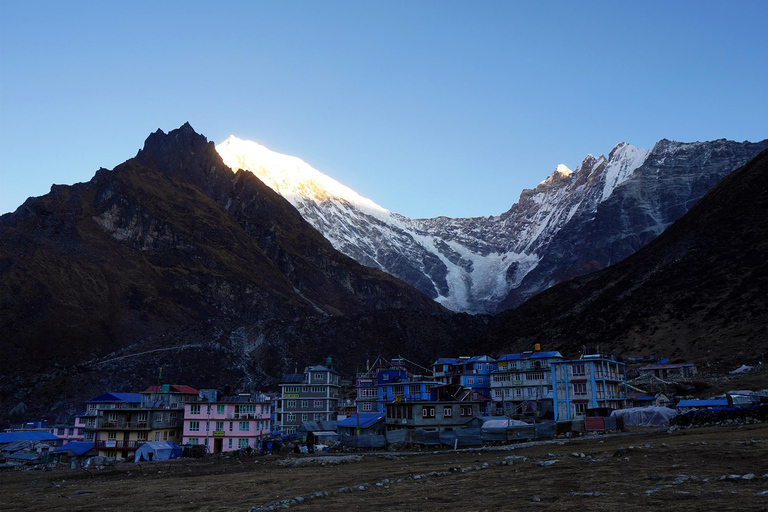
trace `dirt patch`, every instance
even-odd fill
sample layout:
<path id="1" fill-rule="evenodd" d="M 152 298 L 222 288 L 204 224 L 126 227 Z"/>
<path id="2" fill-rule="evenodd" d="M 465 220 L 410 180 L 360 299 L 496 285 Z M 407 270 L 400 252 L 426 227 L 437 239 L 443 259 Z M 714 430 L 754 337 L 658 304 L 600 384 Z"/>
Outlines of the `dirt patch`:
<path id="1" fill-rule="evenodd" d="M 414 455 L 366 455 L 355 463 L 285 467 L 283 460 L 310 460 L 324 457 L 287 458 L 269 457 L 131 464 L 89 474 L 80 471 L 20 472 L 0 474 L 0 498 L 4 510 L 133 510 L 169 512 L 184 510 L 245 510 L 286 505 L 299 512 L 360 509 L 377 510 L 470 511 L 493 510 L 673 510 L 691 507 L 700 510 L 765 510 L 768 506 L 768 424 L 733 427 L 690 429 L 671 432 L 639 432 L 616 436 L 593 436 L 538 445 L 498 447 L 481 451 L 449 452 Z"/>

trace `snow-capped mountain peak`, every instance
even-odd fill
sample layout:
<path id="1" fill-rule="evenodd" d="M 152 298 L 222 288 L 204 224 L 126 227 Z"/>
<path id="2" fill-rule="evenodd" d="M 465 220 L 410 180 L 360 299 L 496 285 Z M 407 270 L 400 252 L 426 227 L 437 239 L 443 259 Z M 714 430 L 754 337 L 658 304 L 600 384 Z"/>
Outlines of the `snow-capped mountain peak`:
<path id="1" fill-rule="evenodd" d="M 328 239 L 336 249 L 365 265 L 379 268 L 414 286 L 451 310 L 476 313 L 514 307 L 530 296 L 561 281 L 603 268 L 631 254 L 657 235 L 687 210 L 714 182 L 755 155 L 756 148 L 725 141 L 689 144 L 661 140 L 650 152 L 625 143 L 615 145 L 608 157 L 588 155 L 574 171 L 561 163 L 536 189 L 522 191 L 520 198 L 507 212 L 491 217 L 412 219 L 389 211 L 329 177 L 298 158 L 276 153 L 258 144 L 232 136 L 216 147 L 228 167 L 251 171 L 265 183 L 292 203 L 307 221 Z"/>
<path id="2" fill-rule="evenodd" d="M 234 169 L 248 170 L 258 176 L 261 180 L 296 206 L 300 200 L 311 199 L 320 202 L 331 200 L 340 200 L 369 211 L 389 214 L 387 210 L 369 199 L 359 195 L 356 192 L 317 170 L 300 158 L 275 152 L 255 142 L 240 139 L 232 135 L 216 147 L 225 164 Z"/>

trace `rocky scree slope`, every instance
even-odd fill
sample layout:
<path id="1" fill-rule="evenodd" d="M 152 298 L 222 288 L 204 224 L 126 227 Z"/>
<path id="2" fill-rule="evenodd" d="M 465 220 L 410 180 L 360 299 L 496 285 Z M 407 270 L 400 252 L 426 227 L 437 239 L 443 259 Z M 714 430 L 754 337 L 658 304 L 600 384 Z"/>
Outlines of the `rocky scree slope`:
<path id="1" fill-rule="evenodd" d="M 768 140 L 753 144 L 722 140 L 699 143 L 683 143 L 661 140 L 649 152 L 621 142 L 606 157 L 587 156 L 573 172 L 561 165 L 535 189 L 523 191 L 518 202 L 499 217 L 412 219 L 393 213 L 324 175 L 296 157 L 277 154 L 253 142 L 231 137 L 216 148 L 230 167 L 249 170 L 284 197 L 339 250 L 363 264 L 384 270 L 404 280 L 450 309 L 474 313 L 512 309 L 535 294 L 559 282 L 600 269 L 617 262 L 644 246 L 688 210 L 708 189 L 729 172 L 768 146 Z"/>
<path id="2" fill-rule="evenodd" d="M 490 351 L 497 352 L 527 348 L 539 341 L 548 348 L 576 354 L 581 346 L 603 346 L 624 356 L 663 354 L 674 360 L 694 361 L 720 371 L 733 369 L 742 364 L 757 364 L 768 356 L 768 240 L 765 235 L 768 231 L 768 151 L 763 151 L 746 165 L 725 177 L 682 217 L 649 244 L 621 262 L 601 271 L 560 284 L 535 296 L 517 309 L 499 314 L 481 344 Z"/>

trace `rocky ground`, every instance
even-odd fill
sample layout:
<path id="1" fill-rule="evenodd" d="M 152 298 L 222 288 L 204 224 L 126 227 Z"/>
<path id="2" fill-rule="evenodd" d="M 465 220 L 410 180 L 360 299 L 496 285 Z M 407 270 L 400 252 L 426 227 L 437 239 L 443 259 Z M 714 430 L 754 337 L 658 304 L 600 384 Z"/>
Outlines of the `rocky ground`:
<path id="1" fill-rule="evenodd" d="M 482 450 L 421 454 L 385 452 L 371 455 L 347 455 L 234 458 L 192 460 L 188 459 L 159 463 L 125 464 L 101 471 L 64 470 L 0 473 L 0 501 L 4 510 L 133 510 L 169 512 L 179 510 L 273 510 L 289 508 L 298 512 L 328 510 L 414 510 L 435 511 L 456 510 L 671 510 L 694 507 L 698 510 L 768 510 L 768 423 L 728 427 L 693 428 L 675 431 L 647 431 L 487 448 Z"/>

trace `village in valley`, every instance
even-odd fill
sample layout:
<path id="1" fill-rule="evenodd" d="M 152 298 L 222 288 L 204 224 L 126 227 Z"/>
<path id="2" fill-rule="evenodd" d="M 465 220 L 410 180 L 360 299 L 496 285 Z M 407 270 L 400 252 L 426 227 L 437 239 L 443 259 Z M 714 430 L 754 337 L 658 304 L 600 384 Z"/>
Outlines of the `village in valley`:
<path id="1" fill-rule="evenodd" d="M 162 368 L 158 374 L 158 383 L 136 392 L 106 392 L 83 403 L 84 411 L 74 416 L 69 424 L 51 425 L 41 420 L 15 425 L 0 435 L 3 470 L 48 468 L 52 466 L 79 467 L 101 467 L 117 463 L 165 460 L 183 457 L 202 458 L 235 451 L 253 454 L 305 454 L 374 450 L 453 449 L 623 431 L 630 427 L 667 428 L 677 423 L 691 425 L 693 415 L 764 420 L 768 392 L 735 391 L 708 399 L 691 399 L 678 393 L 690 389 L 697 372 L 696 365 L 651 357 L 623 359 L 590 350 L 571 360 L 554 351 L 542 351 L 538 343 L 532 351 L 492 356 L 438 358 L 429 369 L 401 358 L 386 360 L 379 357 L 349 381 L 335 371 L 332 358 L 296 373 L 283 374 L 278 391 L 250 392 L 226 395 L 215 389 L 197 389 L 187 384 L 162 384 Z M 751 370 L 743 366 L 737 373 Z M 687 423 L 679 421 L 687 413 Z"/>

